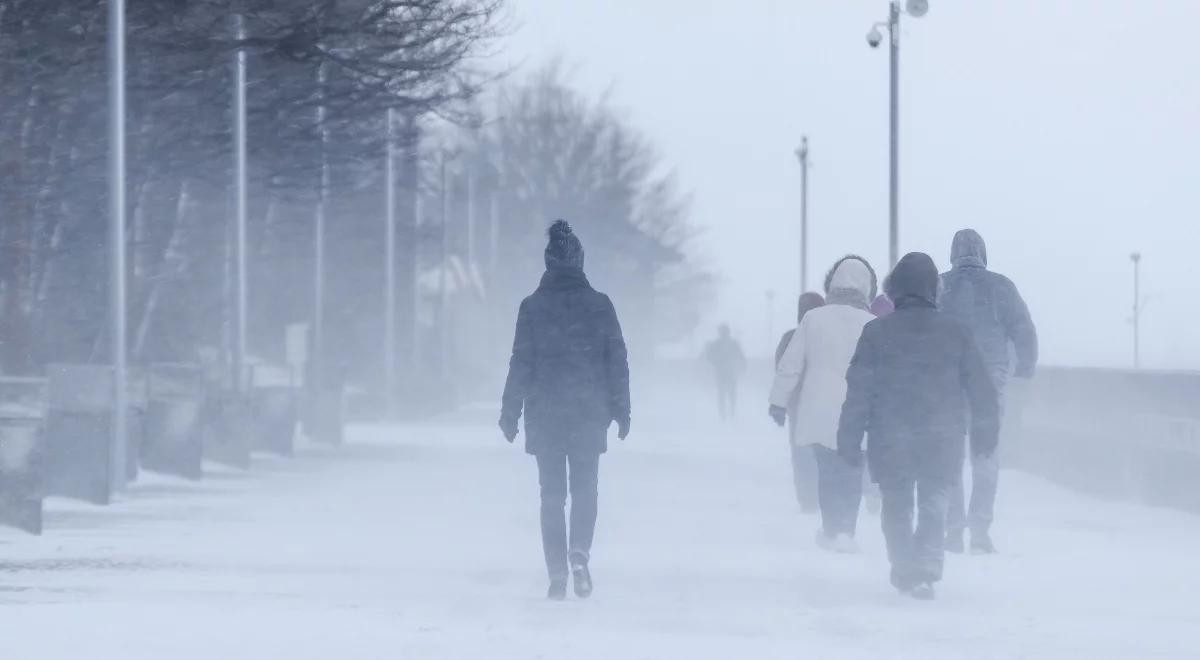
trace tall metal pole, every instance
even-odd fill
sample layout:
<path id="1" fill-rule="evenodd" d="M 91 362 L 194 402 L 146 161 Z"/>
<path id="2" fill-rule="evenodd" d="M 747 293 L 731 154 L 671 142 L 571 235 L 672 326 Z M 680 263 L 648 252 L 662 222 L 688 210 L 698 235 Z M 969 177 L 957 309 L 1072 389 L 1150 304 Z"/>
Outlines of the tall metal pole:
<path id="1" fill-rule="evenodd" d="M 800 237 L 800 293 L 808 292 L 808 137 L 803 135 L 801 145 L 796 151 L 801 167 L 801 214 Z"/>
<path id="2" fill-rule="evenodd" d="M 326 199 L 329 182 L 329 172 L 326 152 L 328 140 L 328 131 L 325 125 L 326 117 L 326 108 L 323 102 L 326 76 L 325 67 L 322 63 L 318 68 L 318 93 L 322 99 L 322 103 L 318 105 L 317 112 L 318 129 L 320 133 L 320 180 L 314 220 L 314 279 L 313 342 L 311 360 L 312 367 L 313 391 L 320 393 L 325 369 L 324 356 L 325 265 Z"/>
<path id="3" fill-rule="evenodd" d="M 122 488 L 125 482 L 127 449 L 127 389 L 126 244 L 125 229 L 126 207 L 126 145 L 125 122 L 126 113 L 125 76 L 125 0 L 109 0 L 108 9 L 109 124 L 110 140 L 109 150 L 110 244 L 110 311 L 113 370 L 112 463 L 111 479 L 116 488 Z"/>
<path id="4" fill-rule="evenodd" d="M 448 352 L 450 344 L 449 331 L 449 299 L 448 290 L 449 282 L 448 278 L 449 258 L 449 195 L 448 186 L 447 155 L 444 150 L 441 155 L 440 172 L 440 213 L 441 219 L 440 228 L 439 291 L 438 326 L 437 331 L 440 339 L 439 350 L 439 368 L 443 376 L 447 374 L 448 364 Z"/>
<path id="5" fill-rule="evenodd" d="M 899 261 L 899 83 L 900 7 L 899 0 L 891 0 L 888 19 L 890 60 L 890 111 L 889 124 L 890 128 L 889 217 L 889 272 Z"/>
<path id="6" fill-rule="evenodd" d="M 385 326 L 384 338 L 385 380 L 384 386 L 385 400 L 385 410 L 389 418 L 394 417 L 396 397 L 397 360 L 396 347 L 396 244 L 395 147 L 395 111 L 389 107 L 387 114 L 387 133 L 385 199 L 386 206 L 385 221 Z"/>
<path id="7" fill-rule="evenodd" d="M 1135 369 L 1140 369 L 1140 312 L 1141 308 L 1140 287 L 1140 266 L 1141 254 L 1136 252 L 1131 255 L 1134 271 L 1133 325 L 1133 360 Z"/>
<path id="8" fill-rule="evenodd" d="M 246 132 L 246 52 L 240 46 L 235 53 L 235 117 L 234 136 L 235 140 L 236 212 L 235 247 L 236 299 L 235 310 L 235 330 L 233 360 L 233 377 L 235 391 L 242 392 L 246 388 L 247 344 L 248 280 L 247 213 L 247 155 Z M 244 17 L 240 14 L 235 17 L 236 37 L 240 44 L 245 38 Z"/>

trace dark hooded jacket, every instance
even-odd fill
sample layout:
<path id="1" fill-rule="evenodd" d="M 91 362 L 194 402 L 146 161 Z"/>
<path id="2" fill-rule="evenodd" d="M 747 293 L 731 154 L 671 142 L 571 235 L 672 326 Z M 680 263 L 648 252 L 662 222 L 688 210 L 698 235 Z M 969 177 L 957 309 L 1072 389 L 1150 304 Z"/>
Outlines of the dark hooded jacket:
<path id="1" fill-rule="evenodd" d="M 617 315 L 609 297 L 592 289 L 581 267 L 562 267 L 557 259 L 547 255 L 548 267 L 537 290 L 522 302 L 519 311 L 510 366 L 503 396 L 502 423 L 514 428 L 524 409 L 527 453 L 538 455 L 573 454 L 600 454 L 607 450 L 607 431 L 612 421 L 628 421 L 630 414 L 629 373 L 626 348 Z M 582 266 L 582 252 L 577 261 Z"/>
<path id="2" fill-rule="evenodd" d="M 933 261 L 923 253 L 905 255 L 885 284 L 886 293 L 895 304 L 895 313 L 870 321 L 864 328 L 846 376 L 848 388 L 838 427 L 838 451 L 850 461 L 860 456 L 864 433 L 868 436 L 868 459 L 872 477 L 878 482 L 927 477 L 948 479 L 961 472 L 967 420 L 971 420 L 971 447 L 976 454 L 989 454 L 997 448 L 999 426 L 997 393 L 968 329 L 936 309 L 938 274 Z"/>
<path id="3" fill-rule="evenodd" d="M 1036 330 L 1027 307 L 1016 287 L 1007 277 L 987 270 L 987 250 L 983 239 L 975 230 L 965 229 L 957 233 L 953 239 L 951 256 L 952 270 L 941 276 L 942 289 L 938 304 L 944 312 L 970 329 L 992 376 L 998 387 L 1002 387 L 1010 372 L 1025 378 L 1032 377 L 1038 358 L 1038 342 Z M 1010 356 L 1010 345 L 1015 349 L 1015 371 Z"/>

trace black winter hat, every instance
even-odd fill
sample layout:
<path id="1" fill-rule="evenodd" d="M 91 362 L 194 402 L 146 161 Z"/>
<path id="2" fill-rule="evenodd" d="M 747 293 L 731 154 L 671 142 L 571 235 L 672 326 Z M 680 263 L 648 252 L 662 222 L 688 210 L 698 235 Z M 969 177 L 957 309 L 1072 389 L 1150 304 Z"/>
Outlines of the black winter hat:
<path id="1" fill-rule="evenodd" d="M 545 264 L 548 269 L 561 268 L 567 268 L 582 269 L 584 265 L 584 250 L 580 241 L 573 231 L 569 223 L 562 219 L 558 219 L 550 227 L 548 231 L 548 243 L 544 254 Z"/>
<path id="2" fill-rule="evenodd" d="M 885 294 L 899 305 L 903 298 L 916 298 L 936 306 L 939 280 L 939 272 L 931 257 L 924 253 L 915 252 L 904 255 L 885 282 Z"/>

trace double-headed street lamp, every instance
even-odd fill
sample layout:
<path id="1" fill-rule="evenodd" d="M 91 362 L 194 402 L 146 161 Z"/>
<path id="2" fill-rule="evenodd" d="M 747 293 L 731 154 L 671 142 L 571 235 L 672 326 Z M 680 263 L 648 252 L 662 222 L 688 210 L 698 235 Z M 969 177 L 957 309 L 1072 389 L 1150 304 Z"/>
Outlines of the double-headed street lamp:
<path id="1" fill-rule="evenodd" d="M 898 133 L 900 17 L 903 12 L 915 18 L 923 17 L 928 11 L 928 0 L 907 0 L 905 11 L 901 9 L 900 0 L 890 0 L 888 21 L 874 24 L 867 36 L 868 44 L 873 48 L 879 47 L 883 40 L 883 35 L 879 28 L 886 27 L 889 36 L 890 68 L 890 157 L 889 180 L 889 264 L 893 269 L 899 258 L 898 234 L 899 230 L 899 165 L 898 161 L 899 151 Z"/>

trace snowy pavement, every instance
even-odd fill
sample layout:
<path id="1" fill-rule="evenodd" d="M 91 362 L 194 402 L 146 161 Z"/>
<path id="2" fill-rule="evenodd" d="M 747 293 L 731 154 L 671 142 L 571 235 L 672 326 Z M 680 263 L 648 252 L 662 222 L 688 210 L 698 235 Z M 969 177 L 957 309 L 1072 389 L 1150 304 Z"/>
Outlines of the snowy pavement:
<path id="1" fill-rule="evenodd" d="M 1094 500 L 1015 472 L 1004 473 L 996 538 L 1003 554 L 992 557 L 951 557 L 937 602 L 923 603 L 900 597 L 890 587 L 877 517 L 863 514 L 860 556 L 823 554 L 812 543 L 817 519 L 800 514 L 792 499 L 787 451 L 781 432 L 756 419 L 705 434 L 667 431 L 668 425 L 646 422 L 606 457 L 601 466 L 601 517 L 593 565 L 598 589 L 590 602 L 547 603 L 538 535 L 535 466 L 519 449 L 505 444 L 484 413 L 473 420 L 354 429 L 344 450 L 306 448 L 297 459 L 260 459 L 249 473 L 220 472 L 198 484 L 148 476 L 107 510 L 52 499 L 43 538 L 0 529 L 0 650 L 6 658 L 37 660 L 122 658 L 189 659 L 682 658 L 1196 658 L 1200 649 L 1200 516 Z"/>

